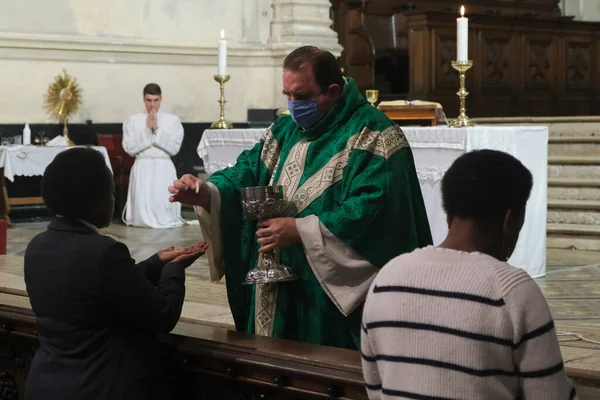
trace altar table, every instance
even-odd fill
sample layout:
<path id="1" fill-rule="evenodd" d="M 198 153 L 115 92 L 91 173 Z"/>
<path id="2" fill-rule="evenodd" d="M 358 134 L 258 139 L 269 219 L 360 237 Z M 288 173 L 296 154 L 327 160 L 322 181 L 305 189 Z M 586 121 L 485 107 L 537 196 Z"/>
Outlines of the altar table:
<path id="1" fill-rule="evenodd" d="M 532 172 L 534 183 L 531 195 L 527 205 L 526 218 L 515 250 L 509 262 L 514 266 L 524 269 L 533 277 L 545 276 L 546 266 L 547 171 L 548 128 L 544 126 L 479 126 L 468 128 L 453 128 L 439 126 L 435 127 L 402 127 L 412 150 L 435 246 L 440 244 L 447 234 L 446 216 L 441 203 L 441 179 L 454 160 L 466 152 L 478 149 L 490 149 L 504 151 L 516 157 Z M 247 129 L 205 130 L 197 150 L 203 161 L 208 174 L 235 164 L 237 158 L 242 151 L 252 148 L 262 137 L 265 130 Z"/>
<path id="2" fill-rule="evenodd" d="M 0 196 L 0 219 L 6 219 L 11 205 L 18 204 L 44 204 L 41 197 L 20 198 L 9 199 L 6 190 L 4 182 L 4 178 L 14 182 L 15 176 L 42 176 L 46 168 L 58 154 L 73 147 L 50 147 L 27 145 L 15 145 L 11 146 L 0 146 L 0 176 L 3 193 Z M 106 148 L 98 146 L 85 146 L 95 149 L 103 154 L 107 167 L 112 171 L 109 156 Z"/>

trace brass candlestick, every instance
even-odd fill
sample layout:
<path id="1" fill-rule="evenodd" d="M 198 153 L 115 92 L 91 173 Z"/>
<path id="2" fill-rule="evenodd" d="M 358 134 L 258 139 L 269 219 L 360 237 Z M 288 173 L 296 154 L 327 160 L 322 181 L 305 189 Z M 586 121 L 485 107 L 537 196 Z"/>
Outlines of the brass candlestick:
<path id="1" fill-rule="evenodd" d="M 220 119 L 216 122 L 211 125 L 211 128 L 224 129 L 228 129 L 233 127 L 233 125 L 225 120 L 225 102 L 226 104 L 225 95 L 225 83 L 230 80 L 230 75 L 216 75 L 213 79 L 220 84 L 220 97 L 219 101 L 220 105 Z"/>
<path id="2" fill-rule="evenodd" d="M 458 71 L 460 80 L 460 88 L 457 94 L 460 100 L 460 112 L 459 117 L 451 121 L 451 125 L 454 127 L 467 127 L 475 125 L 469 118 L 466 114 L 466 97 L 470 94 L 466 91 L 465 84 L 465 76 L 466 72 L 473 66 L 473 62 L 470 60 L 465 61 L 452 61 L 452 67 Z"/>

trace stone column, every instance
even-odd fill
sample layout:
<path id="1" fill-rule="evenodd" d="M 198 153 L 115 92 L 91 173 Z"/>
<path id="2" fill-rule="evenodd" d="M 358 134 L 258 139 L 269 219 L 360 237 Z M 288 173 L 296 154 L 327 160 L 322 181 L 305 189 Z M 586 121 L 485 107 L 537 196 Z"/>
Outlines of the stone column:
<path id="1" fill-rule="evenodd" d="M 270 34 L 269 30 L 273 15 L 272 4 L 272 0 L 243 0 L 242 5 L 242 16 L 243 42 L 248 43 L 267 43 Z"/>
<path id="2" fill-rule="evenodd" d="M 273 18 L 271 22 L 271 36 L 269 41 L 273 48 L 282 48 L 291 49 L 304 45 L 313 45 L 330 51 L 339 57 L 342 49 L 338 42 L 338 35 L 332 28 L 332 22 L 330 18 L 330 0 L 273 0 Z"/>
<path id="3" fill-rule="evenodd" d="M 573 16 L 577 20 L 592 22 L 600 22 L 600 1 L 596 0 L 561 0 L 561 6 L 564 16 Z"/>
<path id="4" fill-rule="evenodd" d="M 581 4 L 581 9 L 582 13 L 581 16 L 581 20 L 585 21 L 594 22 L 600 22 L 600 1 L 596 0 L 581 0 L 582 6 Z"/>

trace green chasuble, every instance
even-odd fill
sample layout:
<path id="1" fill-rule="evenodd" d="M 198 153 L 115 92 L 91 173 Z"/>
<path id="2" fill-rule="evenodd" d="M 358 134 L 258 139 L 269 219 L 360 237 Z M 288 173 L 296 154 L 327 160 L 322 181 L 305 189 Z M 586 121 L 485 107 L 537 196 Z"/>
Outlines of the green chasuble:
<path id="1" fill-rule="evenodd" d="M 244 216 L 240 202 L 240 188 L 278 184 L 284 186 L 287 198 L 294 201 L 299 211 L 297 218 L 315 215 L 325 228 L 376 268 L 381 268 L 394 257 L 433 243 L 410 147 L 400 128 L 363 98 L 352 79 L 348 80 L 340 99 L 329 113 L 315 126 L 307 131 L 299 128 L 289 116 L 280 117 L 267 129 L 263 138 L 255 147 L 242 153 L 233 167 L 214 173 L 208 180 L 219 189 L 221 200 L 220 222 L 223 259 L 229 302 L 237 330 L 310 343 L 354 349 L 359 348 L 362 305 L 345 316 L 330 299 L 309 265 L 304 247 L 300 244 L 279 250 L 280 262 L 291 267 L 300 280 L 276 284 L 276 289 L 242 285 L 246 273 L 258 265 L 257 223 Z"/>

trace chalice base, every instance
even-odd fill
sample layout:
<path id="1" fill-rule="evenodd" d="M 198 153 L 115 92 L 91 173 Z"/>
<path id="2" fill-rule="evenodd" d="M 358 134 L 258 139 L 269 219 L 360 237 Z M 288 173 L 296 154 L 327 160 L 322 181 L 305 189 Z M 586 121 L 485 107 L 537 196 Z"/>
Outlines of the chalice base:
<path id="1" fill-rule="evenodd" d="M 297 279 L 289 267 L 276 262 L 275 253 L 272 251 L 265 253 L 259 263 L 258 268 L 252 270 L 247 273 L 244 284 L 261 284 L 283 282 L 295 280 Z"/>
<path id="2" fill-rule="evenodd" d="M 248 272 L 244 281 L 243 284 L 248 285 L 274 283 L 297 280 L 297 278 L 287 266 L 281 265 L 274 265 L 267 269 L 256 268 Z"/>

